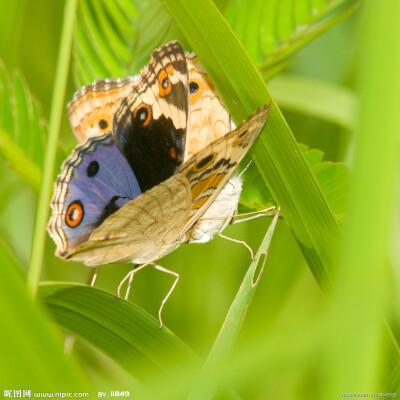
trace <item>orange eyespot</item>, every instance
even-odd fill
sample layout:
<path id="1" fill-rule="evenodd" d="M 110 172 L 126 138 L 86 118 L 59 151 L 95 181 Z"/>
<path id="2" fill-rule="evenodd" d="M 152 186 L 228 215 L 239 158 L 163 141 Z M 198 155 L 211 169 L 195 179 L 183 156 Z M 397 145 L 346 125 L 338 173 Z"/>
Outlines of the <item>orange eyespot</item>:
<path id="1" fill-rule="evenodd" d="M 164 69 L 160 71 L 158 77 L 159 85 L 158 83 L 160 97 L 163 97 L 171 92 L 172 88 L 172 84 L 167 74 L 171 75 L 173 74 L 169 74 L 169 67 L 167 67 L 168 74 Z M 172 71 L 173 73 L 173 68 Z"/>
<path id="2" fill-rule="evenodd" d="M 143 103 L 142 102 L 134 111 L 134 118 L 139 120 L 139 123 L 140 121 L 142 127 L 146 127 L 150 122 L 152 117 L 151 109 L 150 108 L 147 104 Z"/>
<path id="3" fill-rule="evenodd" d="M 74 228 L 78 226 L 81 222 L 83 218 L 84 214 L 84 209 L 82 203 L 78 200 L 73 202 L 68 206 L 68 208 L 65 217 L 65 221 L 68 226 L 72 228 Z"/>

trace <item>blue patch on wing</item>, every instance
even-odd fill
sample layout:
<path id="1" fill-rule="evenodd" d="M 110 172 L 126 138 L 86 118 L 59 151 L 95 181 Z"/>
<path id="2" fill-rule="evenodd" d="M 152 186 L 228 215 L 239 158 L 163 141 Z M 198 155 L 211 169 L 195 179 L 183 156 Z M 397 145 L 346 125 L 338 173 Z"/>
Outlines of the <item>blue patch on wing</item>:
<path id="1" fill-rule="evenodd" d="M 97 227 L 109 216 L 131 200 L 137 197 L 142 193 L 135 175 L 130 166 L 115 144 L 111 134 L 89 138 L 84 144 L 78 145 L 70 156 L 64 163 L 60 174 L 57 180 L 51 205 L 53 212 L 48 228 L 50 233 L 57 245 L 57 251 L 61 256 L 70 249 L 75 247 L 87 240 L 93 230 Z"/>

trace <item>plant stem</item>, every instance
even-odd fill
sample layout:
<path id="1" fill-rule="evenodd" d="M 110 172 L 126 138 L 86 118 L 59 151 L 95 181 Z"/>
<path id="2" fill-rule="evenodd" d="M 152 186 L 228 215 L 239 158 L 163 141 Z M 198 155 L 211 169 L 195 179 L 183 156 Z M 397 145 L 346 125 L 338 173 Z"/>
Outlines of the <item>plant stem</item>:
<path id="1" fill-rule="evenodd" d="M 46 234 L 45 227 L 48 217 L 48 210 L 54 170 L 59 132 L 64 102 L 65 92 L 68 76 L 74 23 L 77 5 L 77 0 L 67 0 L 65 4 L 62 31 L 55 78 L 49 124 L 49 133 L 44 164 L 43 177 L 36 215 L 32 245 L 30 265 L 28 273 L 28 286 L 33 296 L 36 295 L 38 283 L 40 278 Z"/>

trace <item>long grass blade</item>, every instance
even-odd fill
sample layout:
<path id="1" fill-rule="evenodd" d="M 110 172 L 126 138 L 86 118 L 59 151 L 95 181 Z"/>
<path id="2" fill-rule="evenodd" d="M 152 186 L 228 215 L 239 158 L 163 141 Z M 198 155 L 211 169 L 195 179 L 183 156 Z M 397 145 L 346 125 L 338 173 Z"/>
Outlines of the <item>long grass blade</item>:
<path id="1" fill-rule="evenodd" d="M 348 211 L 348 218 L 343 237 L 343 248 L 337 276 L 337 286 L 327 317 L 326 358 L 325 384 L 321 399 L 336 399 L 339 392 L 368 393 L 381 391 L 379 378 L 383 339 L 386 329 L 382 316 L 396 300 L 390 296 L 392 274 L 389 263 L 391 247 L 399 246 L 393 243 L 393 236 L 398 199 L 400 160 L 398 149 L 400 126 L 399 102 L 400 80 L 400 49 L 398 39 L 400 35 L 400 3 L 396 0 L 391 0 L 384 2 L 365 2 L 362 22 L 360 54 L 357 73 L 359 86 L 360 100 L 359 126 L 355 141 L 353 173 L 351 178 Z M 371 199 L 379 208 L 371 207 Z"/>
<path id="2" fill-rule="evenodd" d="M 194 389 L 189 397 L 190 400 L 213 398 L 217 389 L 217 381 L 214 380 L 215 371 L 220 368 L 240 330 L 250 303 L 257 287 L 262 274 L 269 248 L 278 219 L 279 215 L 279 209 L 274 217 L 268 230 L 256 254 L 254 259 L 249 267 L 226 317 L 222 327 L 204 364 Z M 261 256 L 265 257 L 258 275 L 256 273 Z"/>
<path id="3" fill-rule="evenodd" d="M 271 101 L 271 112 L 270 117 L 252 153 L 258 167 L 264 179 L 269 185 L 276 201 L 282 209 L 283 213 L 303 252 L 313 273 L 321 287 L 327 290 L 330 286 L 328 275 L 335 269 L 336 255 L 340 234 L 338 226 L 315 179 L 306 162 L 283 116 L 275 102 L 271 97 L 261 77 L 215 5 L 210 0 L 164 0 L 163 3 L 172 16 L 199 57 L 217 87 L 236 123 L 244 119 L 254 110 L 261 105 Z"/>
<path id="4" fill-rule="evenodd" d="M 65 95 L 65 90 L 67 82 L 69 67 L 74 23 L 77 5 L 77 0 L 68 0 L 65 4 L 63 24 L 59 50 L 51 110 L 49 125 L 49 133 L 45 157 L 43 177 L 38 203 L 33 238 L 30 265 L 28 276 L 28 285 L 32 295 L 36 294 L 38 283 L 40 278 L 46 232 L 45 227 L 47 222 L 49 210 L 49 203 L 52 185 L 54 168 L 56 159 L 57 145 Z"/>

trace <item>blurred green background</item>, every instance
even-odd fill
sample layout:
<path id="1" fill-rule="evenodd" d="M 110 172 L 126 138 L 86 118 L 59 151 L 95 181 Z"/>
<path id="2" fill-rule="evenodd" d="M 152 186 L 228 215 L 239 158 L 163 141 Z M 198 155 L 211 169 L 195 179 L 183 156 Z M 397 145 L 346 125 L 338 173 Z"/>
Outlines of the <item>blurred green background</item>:
<path id="1" fill-rule="evenodd" d="M 226 357 L 226 368 L 235 370 L 228 378 L 228 390 L 220 397 L 252 399 L 307 399 L 340 398 L 343 392 L 395 392 L 399 381 L 396 374 L 398 355 L 396 339 L 390 340 L 383 322 L 386 317 L 394 338 L 399 336 L 397 267 L 400 262 L 396 244 L 398 215 L 393 212 L 396 188 L 385 195 L 394 200 L 389 204 L 377 203 L 371 192 L 367 191 L 370 215 L 380 214 L 384 205 L 388 218 L 382 217 L 385 250 L 366 271 L 370 280 L 361 279 L 357 269 L 354 275 L 333 274 L 339 282 L 350 282 L 348 289 L 326 296 L 316 282 L 298 245 L 283 217 L 279 222 L 272 241 L 265 270 L 234 347 L 232 359 Z M 362 95 L 371 96 L 365 89 L 360 63 L 366 62 L 364 36 L 376 29 L 382 33 L 382 24 L 369 24 L 377 15 L 364 10 L 365 6 L 351 8 L 358 2 L 322 1 L 307 2 L 283 1 L 278 7 L 276 2 L 226 1 L 215 2 L 260 70 L 298 142 L 323 152 L 325 161 L 353 166 L 357 156 L 356 127 L 367 123 L 357 111 Z M 163 321 L 170 330 L 203 359 L 207 357 L 251 260 L 247 250 L 241 246 L 218 238 L 207 244 L 182 246 L 160 261 L 160 265 L 180 273 L 180 281 L 163 310 Z M 75 32 L 60 131 L 59 147 L 54 177 L 58 174 L 62 161 L 76 144 L 67 120 L 66 104 L 80 85 L 102 76 L 101 72 L 114 76 L 112 68 L 96 43 L 103 40 L 94 34 L 92 23 L 102 28 L 99 17 L 90 22 L 87 16 L 102 9 L 128 51 L 128 58 L 109 37 L 107 44 L 124 73 L 136 74 L 147 61 L 151 50 L 172 39 L 179 39 L 189 51 L 186 40 L 159 1 L 111 1 L 82 0 L 78 5 L 77 18 L 84 40 Z M 15 87 L 19 75 L 38 105 L 43 121 L 49 121 L 57 60 L 65 1 L 59 0 L 18 0 L 11 2 L 0 0 L 0 55 L 3 65 L 2 108 L 5 82 Z M 29 264 L 38 194 L 24 182 L 9 160 L 0 162 L 0 234 L 2 246 L 0 265 L 13 262 L 19 279 L 26 275 Z M 68 366 L 91 388 L 93 397 L 100 390 L 133 390 L 132 398 L 151 398 L 149 383 L 141 393 L 141 384 L 114 361 L 80 337 L 76 337 Z M 155 317 L 161 301 L 173 282 L 172 277 L 147 267 L 135 277 L 129 300 Z M 90 270 L 81 264 L 59 260 L 54 255 L 55 246 L 47 234 L 41 281 L 86 283 Z M 228 227 L 224 234 L 245 241 L 256 249 L 267 230 L 271 218 L 260 219 Z M 244 176 L 245 193 L 240 210 L 247 211 L 251 204 L 273 203 L 254 166 Z M 257 9 L 261 3 L 276 7 L 274 15 L 282 21 L 275 28 L 276 39 L 271 47 L 265 39 L 262 50 L 251 46 L 266 30 Z M 115 295 L 120 280 L 131 270 L 131 265 L 108 265 L 100 268 L 96 286 Z M 336 184 L 333 176 L 331 208 L 341 226 L 347 219 L 347 177 Z M 22 389 L 31 382 L 22 374 L 11 383 L 0 378 L 0 389 Z M 66 330 L 50 322 L 49 333 L 61 352 Z M 360 321 L 353 320 L 357 312 L 348 316 L 357 326 L 347 325 L 344 311 L 361 301 Z M 18 356 L 11 345 L 10 355 L 17 365 L 26 357 L 39 366 L 43 360 L 37 359 L 38 355 L 27 353 Z M 303 42 L 296 48 L 296 34 L 308 36 L 307 28 L 316 33 L 305 47 Z M 131 31 L 117 28 L 118 10 L 128 10 L 124 23 Z M 28 311 L 22 304 L 10 318 L 24 320 Z M 12 335 L 12 329 L 21 329 L 17 323 L 4 330 L 3 348 Z M 16 304 L 11 295 L 4 296 L 1 310 L 8 310 L 10 303 Z M 171 384 L 156 376 L 154 385 L 165 385 L 165 399 Z M 11 361 L 0 345 L 0 360 L 5 367 Z M 46 322 L 53 321 L 51 315 L 40 307 L 39 314 L 44 313 Z M 20 339 L 33 346 L 27 330 Z M 362 363 L 358 377 L 351 377 L 358 363 Z M 392 86 L 397 87 L 399 78 L 390 76 Z M 388 44 L 390 53 L 400 53 L 398 48 Z M 154 25 L 146 25 L 146 19 L 158 18 Z M 385 69 L 387 64 L 383 60 L 381 75 L 390 74 Z M 398 65 L 394 54 L 387 63 Z M 364 325 L 370 312 L 372 326 Z M 344 353 L 343 364 L 334 355 Z M 183 373 L 174 377 L 177 381 L 186 379 Z M 103 65 L 93 68 L 98 56 Z M 345 231 L 345 239 L 358 235 Z M 379 309 L 370 308 L 375 298 Z M 400 15 L 395 7 L 392 20 Z M 364 358 L 348 361 L 362 353 Z M 397 100 L 389 96 L 393 108 Z M 360 342 L 360 352 L 352 346 Z M 353 258 L 361 257 L 355 248 Z M 255 29 L 258 33 L 253 40 L 251 34 Z M 355 335 L 350 340 L 340 335 Z M 360 281 L 361 288 L 351 286 Z M 375 132 L 378 138 L 386 132 Z M 397 174 L 398 164 L 393 164 L 393 168 Z M 383 271 L 378 279 L 375 271 Z M 274 58 L 274 51 L 283 56 Z M 4 115 L 0 120 L 4 130 Z"/>

